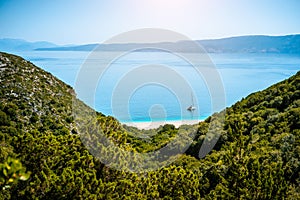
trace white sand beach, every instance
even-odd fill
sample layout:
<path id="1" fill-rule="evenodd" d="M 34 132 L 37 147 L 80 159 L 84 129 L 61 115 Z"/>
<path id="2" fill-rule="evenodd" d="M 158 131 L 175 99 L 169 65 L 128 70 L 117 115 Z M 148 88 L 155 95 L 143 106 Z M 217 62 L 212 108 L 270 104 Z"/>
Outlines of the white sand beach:
<path id="1" fill-rule="evenodd" d="M 123 123 L 129 126 L 131 126 L 135 127 L 139 129 L 142 129 L 147 130 L 157 128 L 162 125 L 168 124 L 172 124 L 177 128 L 182 125 L 193 125 L 198 123 L 202 121 L 200 120 L 175 120 L 171 121 L 163 121 L 145 122 L 135 122 Z"/>

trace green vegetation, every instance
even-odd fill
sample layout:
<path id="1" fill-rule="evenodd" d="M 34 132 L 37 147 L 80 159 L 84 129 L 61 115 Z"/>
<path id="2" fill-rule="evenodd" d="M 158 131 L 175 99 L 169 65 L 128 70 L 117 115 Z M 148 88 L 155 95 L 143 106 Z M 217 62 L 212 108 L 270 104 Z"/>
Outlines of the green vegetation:
<path id="1" fill-rule="evenodd" d="M 290 78 L 263 91 L 252 94 L 226 110 L 225 124 L 214 150 L 202 159 L 198 159 L 198 152 L 207 132 L 210 122 L 219 120 L 218 113 L 194 127 L 189 127 L 197 130 L 196 136 L 190 148 L 173 163 L 156 171 L 139 174 L 115 170 L 104 165 L 90 154 L 80 139 L 72 113 L 72 100 L 75 94 L 71 88 L 48 73 L 19 57 L 0 52 L 0 148 L 0 199 L 201 199 L 300 199 L 300 72 Z M 154 130 L 142 131 L 132 127 L 124 127 L 112 117 L 107 117 L 98 112 L 97 117 L 97 125 L 102 127 L 104 134 L 108 137 L 119 147 L 132 152 L 151 152 L 164 146 L 178 134 L 178 129 L 171 125 L 167 125 L 158 129 L 159 134 L 155 134 Z M 78 106 L 86 107 L 81 101 L 76 100 Z M 109 154 L 114 152 L 103 152 L 103 154 Z"/>

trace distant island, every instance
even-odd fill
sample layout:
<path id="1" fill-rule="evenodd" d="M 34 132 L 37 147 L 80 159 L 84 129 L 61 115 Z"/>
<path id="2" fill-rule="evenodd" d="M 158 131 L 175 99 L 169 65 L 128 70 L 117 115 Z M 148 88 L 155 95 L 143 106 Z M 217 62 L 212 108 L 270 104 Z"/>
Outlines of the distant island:
<path id="1" fill-rule="evenodd" d="M 188 41 L 179 41 L 175 43 L 169 42 L 163 42 L 154 44 L 140 43 L 104 44 L 93 44 L 75 45 L 61 46 L 47 42 L 33 42 L 33 43 L 22 40 L 10 39 L 0 39 L 0 51 L 49 51 L 90 51 L 94 50 L 101 51 L 125 51 L 133 49 L 141 49 L 153 46 L 158 47 L 162 49 L 166 48 L 181 52 L 196 52 L 197 49 L 191 49 L 191 42 L 196 42 L 204 48 L 209 53 L 281 53 L 300 54 L 300 34 L 295 35 L 277 36 L 267 36 L 259 35 L 234 37 L 219 39 Z M 154 48 L 150 51 L 156 51 Z"/>
<path id="2" fill-rule="evenodd" d="M 245 36 L 226 38 L 222 39 L 202 40 L 196 40 L 197 43 L 202 46 L 209 53 L 300 53 L 300 35 L 289 35 L 287 36 Z M 97 51 L 124 51 L 132 49 L 140 49 L 148 47 L 153 45 L 145 43 L 138 44 L 136 43 L 129 43 L 127 44 L 99 44 L 91 44 L 75 46 L 63 47 L 37 48 L 36 50 L 43 51 L 43 50 L 50 51 L 91 51 L 96 48 Z M 173 49 L 180 52 L 195 52 L 199 49 L 191 49 L 191 43 L 195 41 L 180 41 L 175 43 L 165 42 L 154 44 L 162 49 L 166 48 Z"/>

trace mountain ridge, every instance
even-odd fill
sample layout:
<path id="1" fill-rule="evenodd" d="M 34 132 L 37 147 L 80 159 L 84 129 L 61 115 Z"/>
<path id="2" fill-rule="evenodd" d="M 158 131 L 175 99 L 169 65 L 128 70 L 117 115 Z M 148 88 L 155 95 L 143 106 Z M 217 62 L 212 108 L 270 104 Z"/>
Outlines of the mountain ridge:
<path id="1" fill-rule="evenodd" d="M 188 41 L 179 41 L 175 43 L 168 42 L 154 43 L 157 48 L 162 48 L 174 49 L 175 51 L 186 52 L 195 52 L 196 50 L 189 48 L 191 47 L 190 43 L 195 42 L 202 46 L 207 53 L 285 53 L 300 54 L 300 34 L 293 34 L 291 35 L 278 36 L 256 35 L 238 36 L 216 39 L 211 39 Z M 96 43 L 92 44 L 72 45 L 58 45 L 48 42 L 28 42 L 24 40 L 16 39 L 9 39 L 0 39 L 0 50 L 5 51 L 27 51 L 31 50 L 42 51 L 90 51 L 94 50 L 103 51 L 126 51 L 134 49 L 139 49 L 153 46 L 153 44 L 142 43 L 140 44 L 136 43 L 108 44 L 100 44 Z"/>

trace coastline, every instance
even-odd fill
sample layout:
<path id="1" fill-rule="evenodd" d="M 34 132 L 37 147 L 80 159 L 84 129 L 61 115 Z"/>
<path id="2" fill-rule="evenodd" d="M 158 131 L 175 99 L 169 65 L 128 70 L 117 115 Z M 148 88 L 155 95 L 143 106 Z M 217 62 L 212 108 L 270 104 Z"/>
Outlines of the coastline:
<path id="1" fill-rule="evenodd" d="M 157 128 L 166 124 L 171 124 L 175 126 L 177 128 L 181 126 L 182 125 L 194 125 L 204 120 L 169 120 L 167 121 L 149 121 L 131 122 L 122 122 L 122 124 L 126 124 L 124 125 L 135 127 L 142 130 L 144 129 L 145 130 L 153 129 Z"/>

